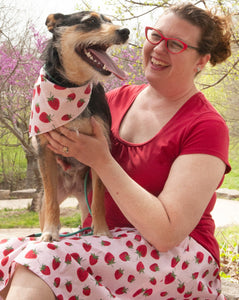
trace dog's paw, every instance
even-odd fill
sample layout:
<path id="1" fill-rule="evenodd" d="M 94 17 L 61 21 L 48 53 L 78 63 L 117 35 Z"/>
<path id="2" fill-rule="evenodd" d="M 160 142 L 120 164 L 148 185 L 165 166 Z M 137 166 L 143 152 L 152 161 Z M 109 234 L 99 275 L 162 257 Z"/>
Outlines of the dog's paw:
<path id="1" fill-rule="evenodd" d="M 93 227 L 93 234 L 97 236 L 106 236 L 110 238 L 111 238 L 113 237 L 111 233 L 108 228 L 97 228 Z"/>
<path id="2" fill-rule="evenodd" d="M 40 238 L 40 241 L 45 242 L 59 241 L 60 239 L 59 234 L 58 232 L 52 233 L 54 232 L 43 232 Z"/>

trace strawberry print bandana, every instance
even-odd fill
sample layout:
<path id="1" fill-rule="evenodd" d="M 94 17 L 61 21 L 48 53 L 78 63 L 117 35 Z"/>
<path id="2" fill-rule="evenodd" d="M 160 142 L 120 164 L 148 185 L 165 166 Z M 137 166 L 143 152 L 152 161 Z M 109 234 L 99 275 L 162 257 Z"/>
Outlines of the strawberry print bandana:
<path id="1" fill-rule="evenodd" d="M 74 119 L 82 113 L 87 106 L 91 95 L 92 83 L 88 83 L 85 85 L 79 87 L 69 88 L 62 87 L 49 81 L 45 76 L 45 72 L 43 67 L 40 72 L 40 76 L 34 86 L 29 129 L 29 133 L 30 137 L 40 134 L 48 132 L 66 124 L 70 121 Z"/>

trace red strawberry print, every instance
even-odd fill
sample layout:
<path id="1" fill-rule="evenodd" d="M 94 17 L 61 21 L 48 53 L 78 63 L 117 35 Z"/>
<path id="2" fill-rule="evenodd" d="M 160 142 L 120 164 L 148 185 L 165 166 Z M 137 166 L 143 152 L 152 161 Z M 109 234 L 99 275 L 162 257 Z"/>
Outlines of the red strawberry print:
<path id="1" fill-rule="evenodd" d="M 79 297 L 74 295 L 75 296 L 72 296 L 68 299 L 71 300 L 79 300 Z M 63 298 L 62 297 L 62 299 L 63 299 Z"/>
<path id="2" fill-rule="evenodd" d="M 188 268 L 189 262 L 188 261 L 184 261 L 182 265 L 182 270 L 184 270 Z"/>
<path id="3" fill-rule="evenodd" d="M 107 252 L 104 258 L 104 259 L 108 266 L 109 265 L 116 263 L 115 262 L 115 258 L 112 253 L 108 252 Z"/>
<path id="4" fill-rule="evenodd" d="M 78 99 L 77 106 L 78 108 L 82 107 L 85 102 L 85 100 L 84 99 L 80 99 L 79 101 Z"/>
<path id="5" fill-rule="evenodd" d="M 65 90 L 67 88 L 54 84 L 54 88 L 58 90 Z"/>
<path id="6" fill-rule="evenodd" d="M 208 264 L 211 264 L 213 260 L 213 259 L 210 255 L 208 258 Z"/>
<path id="7" fill-rule="evenodd" d="M 151 254 L 152 258 L 156 259 L 157 261 L 160 257 L 160 255 L 158 250 L 155 249 L 151 251 Z"/>
<path id="8" fill-rule="evenodd" d="M 159 267 L 158 264 L 155 263 L 150 266 L 151 271 L 155 272 L 159 271 Z"/>
<path id="9" fill-rule="evenodd" d="M 86 252 L 89 252 L 90 251 L 92 247 L 91 244 L 85 243 L 83 243 L 83 247 Z"/>
<path id="10" fill-rule="evenodd" d="M 35 105 L 35 109 L 36 113 L 39 113 L 40 112 L 40 108 L 39 103 L 36 103 Z"/>
<path id="11" fill-rule="evenodd" d="M 129 275 L 128 278 L 128 282 L 131 283 L 134 281 L 135 281 L 135 276 L 133 275 Z"/>
<path id="12" fill-rule="evenodd" d="M 90 286 L 87 286 L 83 288 L 83 294 L 86 296 L 90 296 L 91 290 L 89 287 Z"/>
<path id="13" fill-rule="evenodd" d="M 57 289 L 58 288 L 60 284 L 60 280 L 61 281 L 59 277 L 56 277 L 54 280 L 54 285 Z"/>
<path id="14" fill-rule="evenodd" d="M 135 235 L 134 239 L 139 242 L 140 242 L 142 238 L 141 235 L 137 235 L 139 234 Z"/>
<path id="15" fill-rule="evenodd" d="M 55 110 L 58 110 L 60 106 L 60 102 L 58 98 L 55 98 L 53 95 L 48 98 L 48 103 L 51 108 Z"/>
<path id="16" fill-rule="evenodd" d="M 166 292 L 162 292 L 161 291 L 160 296 L 163 297 L 167 296 L 168 293 Z"/>
<path id="17" fill-rule="evenodd" d="M 59 257 L 55 257 L 55 255 L 52 262 L 52 266 L 53 270 L 55 270 L 60 266 L 61 262 Z"/>
<path id="18" fill-rule="evenodd" d="M 4 266 L 8 263 L 9 257 L 10 256 L 5 256 L 1 261 L 1 265 Z"/>
<path id="19" fill-rule="evenodd" d="M 72 243 L 68 242 L 65 242 L 65 245 L 70 246 L 68 247 L 72 246 Z"/>
<path id="20" fill-rule="evenodd" d="M 71 253 L 72 258 L 78 262 L 80 264 L 82 259 L 78 253 Z"/>
<path id="21" fill-rule="evenodd" d="M 129 256 L 128 252 L 124 251 L 126 252 L 121 253 L 119 256 L 120 259 L 125 262 L 130 260 L 130 256 Z"/>
<path id="22" fill-rule="evenodd" d="M 101 243 L 102 246 L 110 246 L 111 244 L 111 242 L 102 240 Z"/>
<path id="23" fill-rule="evenodd" d="M 42 82 L 46 81 L 46 79 L 44 75 L 40 75 L 41 81 Z"/>
<path id="24" fill-rule="evenodd" d="M 42 121 L 44 123 L 50 123 L 51 121 L 51 115 L 49 115 L 45 112 L 42 112 L 39 117 L 40 121 Z"/>
<path id="25" fill-rule="evenodd" d="M 197 289 L 199 290 L 197 291 L 203 291 L 204 287 L 203 283 L 200 281 L 199 281 Z"/>
<path id="26" fill-rule="evenodd" d="M 166 284 L 170 284 L 174 281 L 176 276 L 175 275 L 172 271 L 171 273 L 170 273 L 165 276 L 164 283 Z"/>
<path id="27" fill-rule="evenodd" d="M 58 248 L 58 246 L 54 244 L 50 243 L 48 243 L 47 246 L 49 249 L 54 250 Z"/>
<path id="28" fill-rule="evenodd" d="M 219 268 L 216 268 L 214 272 L 213 271 L 213 276 L 217 277 L 215 276 L 217 276 L 219 272 Z"/>
<path id="29" fill-rule="evenodd" d="M 91 87 L 92 86 L 88 85 L 84 92 L 86 95 L 91 93 Z"/>
<path id="30" fill-rule="evenodd" d="M 67 98 L 68 101 L 73 101 L 75 99 L 76 95 L 75 93 L 72 93 L 68 95 Z"/>
<path id="31" fill-rule="evenodd" d="M 171 261 L 171 266 L 172 268 L 176 267 L 176 266 L 180 260 L 179 256 L 175 256 L 177 257 L 173 257 Z"/>
<path id="32" fill-rule="evenodd" d="M 93 272 L 91 268 L 90 267 L 86 267 L 88 268 L 86 269 L 89 274 L 92 275 L 93 275 Z"/>
<path id="33" fill-rule="evenodd" d="M 37 251 L 34 249 L 33 249 L 28 252 L 27 253 L 25 256 L 25 258 L 30 259 L 36 259 L 37 257 Z"/>
<path id="34" fill-rule="evenodd" d="M 147 253 L 147 249 L 146 245 L 141 245 L 137 247 L 136 252 L 139 256 L 140 257 L 145 257 Z"/>
<path id="35" fill-rule="evenodd" d="M 209 270 L 207 270 L 203 273 L 202 278 L 204 278 L 209 274 Z"/>
<path id="36" fill-rule="evenodd" d="M 72 290 L 72 282 L 71 281 L 67 281 L 65 285 L 66 286 L 66 290 L 69 292 L 73 291 Z"/>
<path id="37" fill-rule="evenodd" d="M 157 281 L 155 277 L 153 277 L 150 279 L 150 283 L 153 285 L 156 285 Z"/>
<path id="38" fill-rule="evenodd" d="M 36 88 L 37 90 L 37 94 L 40 95 L 41 93 L 41 89 L 40 85 L 37 85 Z"/>
<path id="39" fill-rule="evenodd" d="M 197 252 L 195 259 L 196 259 L 196 263 L 200 264 L 200 262 L 201 264 L 204 258 L 204 254 L 201 252 Z"/>
<path id="40" fill-rule="evenodd" d="M 63 296 L 62 295 L 58 295 L 57 298 L 57 300 L 63 300 Z"/>
<path id="41" fill-rule="evenodd" d="M 143 294 L 144 296 L 148 296 L 152 295 L 153 291 L 153 289 L 146 289 Z"/>
<path id="42" fill-rule="evenodd" d="M 120 268 L 121 269 L 116 270 L 114 275 L 116 280 L 120 279 L 123 275 L 124 271 L 124 270 Z"/>
<path id="43" fill-rule="evenodd" d="M 192 292 L 187 292 L 184 294 L 184 298 L 188 298 L 192 296 Z"/>
<path id="44" fill-rule="evenodd" d="M 0 281 L 3 281 L 4 274 L 2 270 L 0 270 Z"/>
<path id="45" fill-rule="evenodd" d="M 133 298 L 137 297 L 139 295 L 145 291 L 143 290 L 145 289 L 141 288 L 139 289 L 133 294 Z"/>
<path id="46" fill-rule="evenodd" d="M 131 241 L 127 241 L 126 244 L 127 247 L 129 248 L 133 248 L 133 243 Z"/>
<path id="47" fill-rule="evenodd" d="M 70 254 L 68 253 L 65 257 L 65 263 L 67 264 L 71 264 L 72 259 Z"/>
<path id="48" fill-rule="evenodd" d="M 117 295 L 121 295 L 127 293 L 127 291 L 128 289 L 124 287 L 122 287 L 118 288 L 115 292 Z"/>
<path id="49" fill-rule="evenodd" d="M 192 274 L 192 278 L 195 279 L 197 279 L 199 275 L 199 272 L 196 272 Z"/>
<path id="50" fill-rule="evenodd" d="M 10 253 L 14 251 L 15 250 L 11 247 L 7 247 L 3 252 L 4 257 L 5 256 L 8 256 Z"/>
<path id="51" fill-rule="evenodd" d="M 89 258 L 89 261 L 90 265 L 95 265 L 98 261 L 98 256 L 92 253 Z"/>
<path id="52" fill-rule="evenodd" d="M 40 130 L 35 124 L 34 129 L 35 133 L 40 133 Z"/>
<path id="53" fill-rule="evenodd" d="M 84 268 L 80 267 L 79 269 L 78 267 L 77 273 L 78 279 L 82 282 L 83 282 L 87 279 L 89 274 Z"/>
<path id="54" fill-rule="evenodd" d="M 46 275 L 50 275 L 51 271 L 50 273 L 50 268 L 48 266 L 44 265 L 42 265 L 40 270 L 42 274 Z"/>
<path id="55" fill-rule="evenodd" d="M 98 275 L 95 277 L 95 279 L 98 285 L 101 285 L 102 277 Z"/>
<path id="56" fill-rule="evenodd" d="M 142 262 L 138 262 L 137 267 L 136 265 L 136 270 L 140 273 L 144 272 L 144 270 L 145 268 L 143 263 Z"/>
<path id="57" fill-rule="evenodd" d="M 0 244 L 3 244 L 7 242 L 9 240 L 7 239 L 2 239 L 0 242 Z"/>
<path id="58" fill-rule="evenodd" d="M 62 116 L 61 120 L 64 121 L 68 121 L 73 117 L 69 114 L 66 114 Z"/>
<path id="59" fill-rule="evenodd" d="M 182 294 L 184 292 L 185 288 L 185 284 L 183 283 L 181 283 L 179 284 L 177 289 L 178 293 Z"/>

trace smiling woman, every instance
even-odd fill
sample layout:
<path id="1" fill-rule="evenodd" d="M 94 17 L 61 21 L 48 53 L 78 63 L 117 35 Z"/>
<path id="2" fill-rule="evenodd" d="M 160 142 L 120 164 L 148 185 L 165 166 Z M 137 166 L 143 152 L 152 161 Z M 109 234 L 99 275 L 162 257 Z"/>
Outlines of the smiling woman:
<path id="1" fill-rule="evenodd" d="M 2 276 L 1 287 L 6 294 L 9 288 L 8 300 L 15 299 L 42 299 L 43 290 L 45 299 L 107 299 L 111 298 L 124 299 L 143 299 L 147 296 L 149 300 L 178 299 L 196 299 L 225 300 L 221 292 L 219 248 L 214 233 L 215 225 L 211 215 L 216 199 L 216 190 L 222 183 L 225 174 L 231 170 L 228 160 L 229 132 L 225 122 L 202 93 L 197 90 L 194 81 L 199 69 L 203 69 L 209 61 L 213 64 L 223 61 L 230 55 L 230 35 L 227 17 L 216 16 L 191 4 L 183 4 L 168 9 L 158 18 L 153 26 L 157 39 L 152 44 L 151 35 L 146 38 L 143 49 L 143 60 L 147 84 L 136 86 L 127 85 L 106 93 L 112 119 L 111 134 L 111 150 L 107 147 L 108 141 L 100 124 L 95 118 L 91 118 L 92 136 L 72 131 L 64 127 L 45 136 L 49 144 L 47 149 L 61 155 L 65 146 L 70 150 L 65 156 L 91 167 L 99 176 L 107 190 L 104 195 L 105 215 L 111 236 L 76 236 L 51 243 L 32 242 L 27 238 L 22 241 L 12 238 L 0 248 L 3 263 L 0 269 Z M 13 248 L 7 264 L 3 253 L 7 246 Z M 92 224 L 92 218 L 89 214 L 84 221 L 83 226 L 87 227 Z M 213 39 L 216 33 L 217 38 L 212 48 L 207 45 L 208 38 Z M 10 269 L 13 282 L 6 286 Z M 24 283 L 34 280 L 34 286 L 29 288 Z M 55 268 L 55 257 L 61 264 Z M 212 27 L 205 29 L 204 25 L 213 23 Z M 177 51 L 180 44 L 184 47 Z M 207 39 L 203 39 L 206 31 Z"/>

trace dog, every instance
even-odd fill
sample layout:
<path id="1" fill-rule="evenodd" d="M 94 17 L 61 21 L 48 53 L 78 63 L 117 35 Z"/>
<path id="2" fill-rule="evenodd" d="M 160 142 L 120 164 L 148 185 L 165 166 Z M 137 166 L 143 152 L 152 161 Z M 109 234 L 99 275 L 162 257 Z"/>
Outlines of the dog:
<path id="1" fill-rule="evenodd" d="M 42 56 L 45 63 L 38 80 L 35 85 L 33 94 L 37 97 L 47 97 L 46 105 L 50 106 L 54 113 L 46 113 L 39 104 L 32 102 L 29 130 L 33 145 L 37 151 L 39 167 L 42 179 L 44 194 L 42 198 L 39 215 L 41 231 L 41 241 L 59 241 L 60 219 L 60 204 L 69 196 L 74 196 L 78 199 L 83 221 L 88 214 L 88 209 L 84 199 L 84 178 L 89 167 L 82 164 L 75 159 L 54 154 L 47 146 L 47 139 L 42 133 L 52 130 L 57 130 L 58 127 L 63 125 L 73 130 L 89 135 L 93 135 L 90 117 L 94 116 L 101 125 L 110 147 L 109 133 L 111 126 L 111 115 L 107 103 L 103 86 L 99 81 L 113 74 L 122 79 L 125 75 L 105 52 L 110 46 L 123 44 L 127 42 L 130 32 L 127 28 L 122 28 L 113 24 L 109 18 L 99 13 L 91 11 L 83 11 L 67 15 L 58 13 L 49 15 L 45 23 L 52 37 L 48 42 Z M 105 188 L 97 174 L 91 169 L 92 185 L 92 206 L 91 204 L 93 230 L 94 234 L 111 236 L 105 218 L 104 198 Z M 60 96 L 64 92 L 68 102 L 77 101 L 77 107 L 72 109 L 71 114 L 66 112 L 67 103 L 61 112 L 65 113 L 58 125 L 53 124 L 51 128 L 45 128 L 54 116 L 59 119 L 59 114 L 57 110 L 62 100 L 55 96 L 56 91 Z M 83 109 L 79 116 L 72 116 L 77 109 Z M 45 88 L 51 94 L 43 96 Z M 34 122 L 41 122 L 42 128 Z M 76 99 L 78 90 L 81 95 Z M 57 161 L 62 162 L 60 166 Z M 66 153 L 68 149 L 64 147 Z"/>

